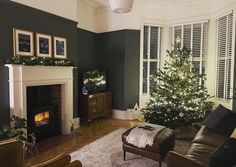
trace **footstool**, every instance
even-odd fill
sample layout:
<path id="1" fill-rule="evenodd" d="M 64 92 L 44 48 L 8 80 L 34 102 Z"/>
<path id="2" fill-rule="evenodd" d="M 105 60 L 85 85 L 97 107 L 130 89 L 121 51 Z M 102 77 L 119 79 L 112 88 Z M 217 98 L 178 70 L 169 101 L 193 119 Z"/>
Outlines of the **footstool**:
<path id="1" fill-rule="evenodd" d="M 134 127 L 133 127 L 122 134 L 123 149 L 124 155 L 124 159 L 125 161 L 126 153 L 127 152 L 133 153 L 147 158 L 149 158 L 159 162 L 159 166 L 161 167 L 161 163 L 162 161 L 165 157 L 168 152 L 173 150 L 175 143 L 175 136 L 174 131 L 168 128 L 164 128 L 155 138 L 154 143 L 152 146 L 147 145 L 145 148 L 139 148 L 131 144 L 127 143 L 126 139 L 129 134 Z"/>

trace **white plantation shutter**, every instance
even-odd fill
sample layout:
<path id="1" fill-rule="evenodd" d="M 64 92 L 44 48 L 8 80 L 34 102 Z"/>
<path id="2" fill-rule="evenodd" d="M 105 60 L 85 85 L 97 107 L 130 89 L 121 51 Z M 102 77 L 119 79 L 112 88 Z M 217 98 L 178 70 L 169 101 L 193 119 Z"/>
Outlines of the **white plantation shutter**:
<path id="1" fill-rule="evenodd" d="M 143 70 L 141 71 L 142 83 L 142 93 L 145 93 L 149 94 L 150 92 L 150 77 L 156 72 L 160 65 L 160 44 L 161 28 L 157 26 L 153 26 L 145 25 L 143 29 L 143 49 L 142 54 L 143 52 L 142 59 L 142 68 Z"/>
<path id="2" fill-rule="evenodd" d="M 201 45 L 202 39 L 201 41 L 202 33 L 202 27 L 201 25 L 203 24 L 193 24 L 193 38 L 192 43 L 193 41 L 192 52 L 192 56 L 195 57 L 199 57 L 199 59 L 202 55 L 201 54 Z"/>
<path id="3" fill-rule="evenodd" d="M 191 47 L 192 43 L 191 44 L 192 39 L 191 34 L 192 33 L 191 30 L 191 25 L 184 25 L 183 30 L 184 30 L 183 33 L 183 46 L 184 46 L 189 49 L 193 48 Z"/>
<path id="4" fill-rule="evenodd" d="M 148 40 L 149 36 L 148 35 L 149 27 L 148 26 L 144 26 L 144 30 L 143 37 L 144 35 L 143 40 L 144 40 L 143 43 L 143 59 L 147 59 L 148 49 L 148 43 L 149 45 Z"/>
<path id="5" fill-rule="evenodd" d="M 216 85 L 216 93 L 217 97 L 229 99 L 232 98 L 232 44 L 233 24 L 233 12 L 229 14 L 224 16 L 216 20 L 217 26 L 217 75 L 216 80 L 217 78 Z"/>
<path id="6" fill-rule="evenodd" d="M 171 27 L 172 34 L 171 35 L 172 39 L 171 43 L 174 44 L 177 37 L 180 37 L 182 40 L 181 46 L 183 47 L 184 46 L 192 51 L 191 58 L 193 65 L 197 67 L 199 71 L 200 74 L 205 74 L 206 72 L 206 66 L 207 46 L 208 27 L 208 23 L 206 22 L 202 22 L 198 23 L 190 24 L 185 24 Z"/>

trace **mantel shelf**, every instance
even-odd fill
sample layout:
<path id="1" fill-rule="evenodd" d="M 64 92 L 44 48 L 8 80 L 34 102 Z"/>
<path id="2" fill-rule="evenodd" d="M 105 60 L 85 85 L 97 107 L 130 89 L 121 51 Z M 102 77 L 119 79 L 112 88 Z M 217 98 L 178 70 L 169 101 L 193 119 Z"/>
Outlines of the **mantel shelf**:
<path id="1" fill-rule="evenodd" d="M 5 64 L 6 67 L 19 67 L 34 68 L 40 68 L 38 67 L 45 68 L 69 68 L 76 69 L 79 67 L 69 66 L 53 66 L 39 65 L 30 65 L 16 64 Z"/>

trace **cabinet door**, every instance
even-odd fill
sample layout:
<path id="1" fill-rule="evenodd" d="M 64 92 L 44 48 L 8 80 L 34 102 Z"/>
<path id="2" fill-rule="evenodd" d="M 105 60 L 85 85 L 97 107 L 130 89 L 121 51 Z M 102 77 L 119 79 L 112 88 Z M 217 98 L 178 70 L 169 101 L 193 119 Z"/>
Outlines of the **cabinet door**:
<path id="1" fill-rule="evenodd" d="M 96 104 L 97 106 L 96 107 L 97 113 L 103 113 L 104 111 L 104 94 L 98 94 L 96 98 Z"/>
<path id="2" fill-rule="evenodd" d="M 111 92 L 107 92 L 107 94 L 106 92 L 104 98 L 105 96 L 105 103 L 104 101 L 105 106 L 104 104 L 104 110 L 107 114 L 111 114 L 112 108 L 112 93 Z"/>

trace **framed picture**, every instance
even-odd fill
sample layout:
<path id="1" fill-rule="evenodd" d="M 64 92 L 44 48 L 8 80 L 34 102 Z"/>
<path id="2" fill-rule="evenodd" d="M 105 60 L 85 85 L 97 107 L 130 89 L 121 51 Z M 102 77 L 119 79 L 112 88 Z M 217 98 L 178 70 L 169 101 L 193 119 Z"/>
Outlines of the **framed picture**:
<path id="1" fill-rule="evenodd" d="M 49 35 L 42 34 L 38 33 L 36 33 L 36 55 L 39 57 L 52 57 L 52 37 Z"/>
<path id="2" fill-rule="evenodd" d="M 34 37 L 33 32 L 28 31 L 24 30 L 16 29 L 14 27 L 13 32 L 13 39 L 14 51 L 14 55 L 17 56 L 33 56 L 34 54 Z"/>
<path id="3" fill-rule="evenodd" d="M 65 59 L 67 58 L 67 45 L 66 38 L 63 38 L 54 36 L 54 58 Z"/>

